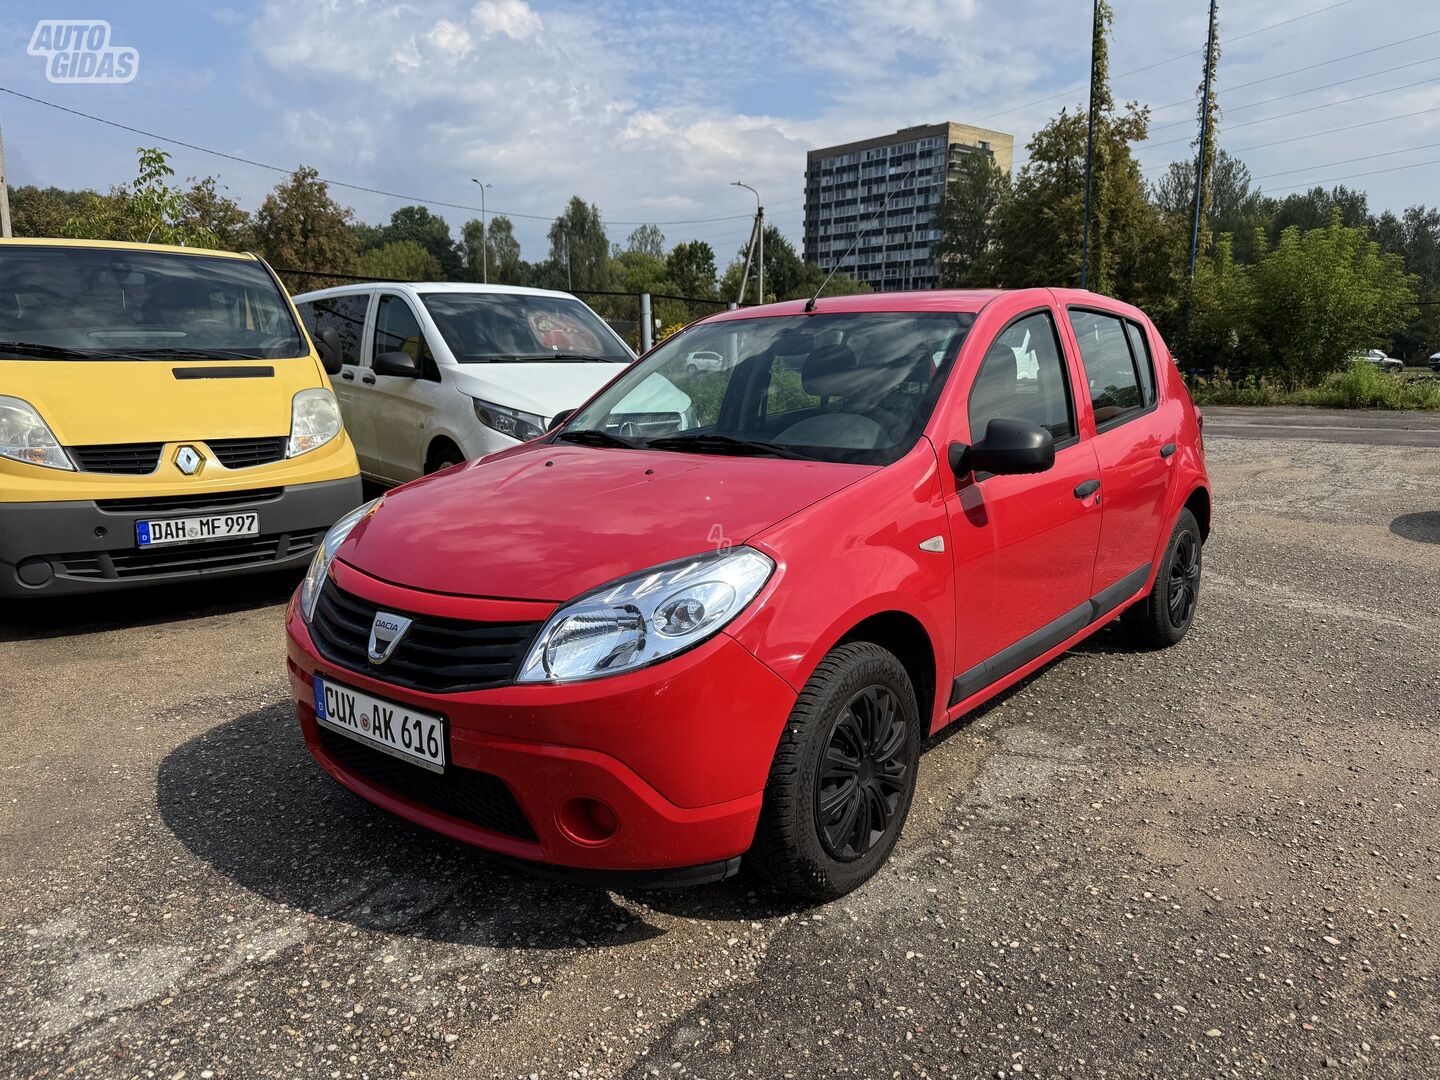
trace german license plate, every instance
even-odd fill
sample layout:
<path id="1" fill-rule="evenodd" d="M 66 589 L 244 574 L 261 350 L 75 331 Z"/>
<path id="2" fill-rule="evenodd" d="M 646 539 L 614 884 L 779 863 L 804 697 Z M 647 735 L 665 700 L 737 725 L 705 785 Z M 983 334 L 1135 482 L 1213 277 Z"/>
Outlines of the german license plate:
<path id="1" fill-rule="evenodd" d="M 143 547 L 226 539 L 259 535 L 258 512 L 239 512 L 235 513 L 195 517 L 140 520 L 135 524 L 138 547 Z"/>
<path id="2" fill-rule="evenodd" d="M 397 758 L 437 773 L 443 773 L 446 763 L 446 756 L 443 718 L 424 713 L 359 692 L 316 675 L 312 682 L 317 722 L 332 730 Z"/>

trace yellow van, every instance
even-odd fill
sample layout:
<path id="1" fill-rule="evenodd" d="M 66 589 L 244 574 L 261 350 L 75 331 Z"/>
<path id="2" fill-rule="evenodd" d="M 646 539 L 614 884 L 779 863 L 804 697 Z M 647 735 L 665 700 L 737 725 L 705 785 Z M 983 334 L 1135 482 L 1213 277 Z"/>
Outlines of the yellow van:
<path id="1" fill-rule="evenodd" d="M 336 343 L 312 344 L 274 271 L 256 256 L 146 244 L 26 239 L 0 241 L 0 598 L 101 591 L 166 581 L 304 567 L 329 526 L 362 498 L 358 465 L 320 356 L 338 371 L 340 356 Z"/>

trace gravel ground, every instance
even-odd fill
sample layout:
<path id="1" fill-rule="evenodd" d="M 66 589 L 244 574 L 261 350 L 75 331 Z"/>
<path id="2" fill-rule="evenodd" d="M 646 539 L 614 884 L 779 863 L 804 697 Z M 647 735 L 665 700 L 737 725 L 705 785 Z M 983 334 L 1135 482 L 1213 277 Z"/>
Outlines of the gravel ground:
<path id="1" fill-rule="evenodd" d="M 289 583 L 248 583 L 25 609 L 0 623 L 0 690 L 11 704 L 0 757 L 0 1075 L 116 1077 L 985 1077 L 1440 1076 L 1440 860 L 1434 824 L 1440 805 L 1440 449 L 1211 437 L 1209 449 L 1218 502 L 1197 626 L 1181 647 L 1161 654 L 1133 654 L 1110 629 L 932 743 L 914 809 L 893 864 L 852 897 L 814 910 L 782 905 L 745 877 L 694 892 L 622 895 L 535 882 L 390 818 L 330 784 L 303 752 L 281 678 L 279 613 Z"/>

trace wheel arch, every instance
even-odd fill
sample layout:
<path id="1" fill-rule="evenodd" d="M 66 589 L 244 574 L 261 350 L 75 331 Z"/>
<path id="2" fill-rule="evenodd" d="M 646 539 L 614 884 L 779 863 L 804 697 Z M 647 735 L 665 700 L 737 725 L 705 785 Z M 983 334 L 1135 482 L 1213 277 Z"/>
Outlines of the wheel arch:
<path id="1" fill-rule="evenodd" d="M 928 734 L 936 714 L 937 702 L 935 647 L 930 634 L 920 620 L 908 612 L 891 609 L 867 616 L 841 635 L 825 652 L 852 642 L 864 641 L 878 645 L 895 655 L 909 675 L 924 725 L 921 735 Z"/>
<path id="2" fill-rule="evenodd" d="M 440 433 L 432 437 L 427 447 L 424 467 L 427 474 L 434 471 L 433 467 L 443 451 L 453 449 L 461 462 L 467 460 L 466 454 L 457 441 L 448 434 Z"/>
<path id="3" fill-rule="evenodd" d="M 1190 510 L 1200 527 L 1202 543 L 1209 539 L 1211 524 L 1211 496 L 1207 488 L 1202 485 L 1196 487 L 1185 500 L 1182 508 Z"/>

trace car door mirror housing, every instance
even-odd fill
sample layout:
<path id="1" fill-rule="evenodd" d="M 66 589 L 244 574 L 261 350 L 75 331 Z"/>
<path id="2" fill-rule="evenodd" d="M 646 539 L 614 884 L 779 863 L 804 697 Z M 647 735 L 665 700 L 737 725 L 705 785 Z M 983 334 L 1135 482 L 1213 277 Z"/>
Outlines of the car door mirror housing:
<path id="1" fill-rule="evenodd" d="M 415 358 L 405 351 L 396 350 L 379 354 L 374 360 L 373 367 L 376 374 L 381 375 L 415 378 L 420 376 L 420 367 Z"/>
<path id="2" fill-rule="evenodd" d="M 1055 464 L 1055 449 L 1053 436 L 1046 428 L 1028 422 L 997 418 L 989 421 L 984 439 L 969 447 L 964 464 L 973 472 L 1006 475 L 1046 472 Z"/>
<path id="3" fill-rule="evenodd" d="M 318 334 L 315 344 L 324 371 L 331 376 L 339 374 L 343 366 L 343 347 L 337 331 L 332 328 L 326 328 Z"/>
<path id="4" fill-rule="evenodd" d="M 564 425 L 574 414 L 576 410 L 572 408 L 559 411 L 551 420 L 547 428 L 547 432 L 555 430 Z"/>

